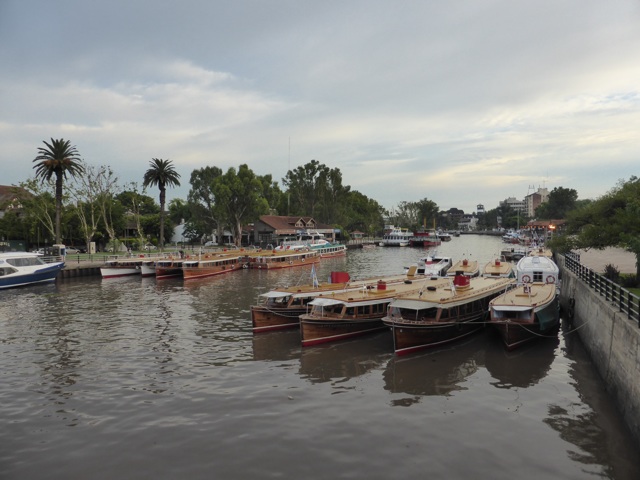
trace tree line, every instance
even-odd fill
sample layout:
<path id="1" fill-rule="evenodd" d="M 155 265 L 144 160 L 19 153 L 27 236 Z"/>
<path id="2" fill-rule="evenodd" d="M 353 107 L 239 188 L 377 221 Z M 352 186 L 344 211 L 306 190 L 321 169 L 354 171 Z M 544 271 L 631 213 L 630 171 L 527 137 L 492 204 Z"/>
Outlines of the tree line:
<path id="1" fill-rule="evenodd" d="M 402 201 L 389 212 L 376 201 L 344 184 L 339 168 L 330 168 L 314 160 L 287 172 L 280 185 L 271 175 L 258 175 L 245 164 L 223 170 L 215 165 L 192 170 L 189 180 L 190 188 L 186 199 L 174 199 L 165 206 L 167 189 L 180 185 L 180 177 L 171 160 L 152 158 L 140 184 L 133 182 L 123 185 L 110 167 L 90 165 L 82 159 L 76 147 L 64 139 L 51 139 L 38 149 L 34 160 L 35 177 L 22 182 L 16 192 L 21 209 L 3 205 L 6 214 L 0 221 L 0 235 L 5 239 L 25 239 L 32 245 L 50 238 L 56 243 L 81 241 L 85 246 L 94 241 L 108 248 L 124 242 L 141 246 L 150 241 L 156 242 L 162 248 L 165 243 L 165 230 L 170 231 L 179 223 L 184 222 L 184 238 L 191 243 L 200 243 L 202 238 L 215 232 L 220 243 L 225 230 L 230 230 L 236 243 L 241 241 L 243 227 L 258 220 L 261 215 L 308 216 L 346 232 L 359 230 L 366 235 L 381 235 L 385 221 L 415 230 L 425 228 L 455 229 L 462 211 L 454 208 L 442 212 L 433 200 Z M 535 212 L 536 220 L 567 219 L 565 234 L 554 239 L 556 249 L 622 247 L 640 255 L 640 186 L 637 177 L 622 181 L 599 200 L 578 200 L 577 190 L 557 186 L 551 191 L 547 202 L 540 205 Z M 485 230 L 523 226 L 529 219 L 503 204 L 478 216 L 478 228 Z M 158 188 L 158 203 L 146 193 L 148 188 Z M 126 237 L 127 232 L 134 232 L 132 237 Z"/>

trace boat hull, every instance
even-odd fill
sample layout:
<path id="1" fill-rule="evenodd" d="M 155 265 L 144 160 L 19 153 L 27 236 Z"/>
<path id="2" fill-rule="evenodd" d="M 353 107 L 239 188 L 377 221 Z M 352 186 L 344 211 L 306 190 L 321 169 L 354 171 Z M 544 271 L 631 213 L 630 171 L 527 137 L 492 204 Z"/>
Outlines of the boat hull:
<path id="1" fill-rule="evenodd" d="M 102 278 L 111 278 L 136 275 L 141 275 L 141 270 L 139 266 L 134 266 L 126 267 L 101 267 L 100 269 Z"/>
<path id="2" fill-rule="evenodd" d="M 254 333 L 258 333 L 299 327 L 300 323 L 299 315 L 306 313 L 306 307 L 298 308 L 276 308 L 257 305 L 259 306 L 251 306 L 251 310 L 252 328 Z"/>
<path id="3" fill-rule="evenodd" d="M 557 332 L 559 325 L 559 310 L 557 298 L 554 298 L 552 301 L 535 309 L 532 316 L 527 319 L 504 319 L 495 317 L 493 310 L 490 323 L 498 332 L 507 350 L 513 350 L 524 344 L 532 341 L 538 338 L 548 336 Z"/>
<path id="4" fill-rule="evenodd" d="M 183 266 L 182 273 L 184 280 L 190 280 L 228 273 L 241 269 L 242 269 L 242 263 L 238 261 L 230 264 L 216 265 L 207 266 L 189 267 Z"/>
<path id="5" fill-rule="evenodd" d="M 457 341 L 482 329 L 484 325 L 481 321 L 483 318 L 483 312 L 478 312 L 475 316 L 465 321 L 443 322 L 422 322 L 414 324 L 393 322 L 390 325 L 392 332 L 394 344 L 394 351 L 396 355 L 403 355 Z"/>
<path id="6" fill-rule="evenodd" d="M 5 276 L 0 276 L 0 289 L 4 289 L 20 287 L 45 283 L 54 282 L 60 272 L 64 267 L 64 263 L 55 263 L 31 272 L 14 274 Z"/>
<path id="7" fill-rule="evenodd" d="M 364 319 L 354 320 L 323 320 L 307 319 L 301 318 L 300 325 L 302 346 L 309 346 L 343 340 L 375 332 L 386 328 L 382 322 L 381 318 Z"/>

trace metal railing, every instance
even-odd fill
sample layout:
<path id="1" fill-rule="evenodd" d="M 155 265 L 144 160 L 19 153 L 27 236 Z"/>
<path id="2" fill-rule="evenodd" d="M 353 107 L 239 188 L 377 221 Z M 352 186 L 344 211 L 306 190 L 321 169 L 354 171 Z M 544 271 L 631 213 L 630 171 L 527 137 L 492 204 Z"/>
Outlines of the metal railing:
<path id="1" fill-rule="evenodd" d="M 629 318 L 636 321 L 640 328 L 640 298 L 623 287 L 580 263 L 580 255 L 572 252 L 564 255 L 559 255 L 566 269 L 572 272 L 590 288 L 611 303 Z"/>

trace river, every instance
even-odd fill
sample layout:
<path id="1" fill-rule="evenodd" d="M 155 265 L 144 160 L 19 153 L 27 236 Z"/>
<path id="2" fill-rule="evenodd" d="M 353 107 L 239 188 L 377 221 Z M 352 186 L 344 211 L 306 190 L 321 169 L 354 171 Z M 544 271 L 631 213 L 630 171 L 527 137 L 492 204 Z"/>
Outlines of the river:
<path id="1" fill-rule="evenodd" d="M 0 479 L 246 479 L 250 478 L 351 479 L 427 478 L 436 479 L 637 479 L 640 473 L 638 450 L 575 332 L 565 323 L 557 337 L 546 338 L 509 354 L 490 329 L 459 344 L 404 357 L 394 357 L 390 331 L 335 344 L 301 348 L 298 330 L 252 335 L 249 310 L 259 294 L 274 286 L 310 282 L 308 267 L 283 271 L 245 270 L 201 280 L 134 278 L 106 279 L 87 277 L 59 280 L 53 285 L 0 291 L 0 391 L 2 428 L 0 432 Z M 319 278 L 326 278 L 332 270 L 347 270 L 354 278 L 398 273 L 425 252 L 409 247 L 350 251 L 346 258 L 324 260 L 318 267 Z M 499 238 L 468 235 L 439 246 L 440 254 L 491 261 L 503 246 Z"/>

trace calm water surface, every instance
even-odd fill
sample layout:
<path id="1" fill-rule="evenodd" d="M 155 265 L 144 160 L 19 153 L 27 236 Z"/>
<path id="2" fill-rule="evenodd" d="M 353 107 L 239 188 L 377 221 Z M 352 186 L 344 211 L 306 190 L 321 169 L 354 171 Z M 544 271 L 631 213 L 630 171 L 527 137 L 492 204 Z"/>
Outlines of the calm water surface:
<path id="1" fill-rule="evenodd" d="M 298 330 L 252 335 L 249 306 L 269 287 L 309 282 L 309 269 L 285 271 L 243 271 L 186 283 L 180 280 L 82 278 L 59 281 L 53 285 L 0 292 L 0 392 L 2 427 L 0 434 L 0 479 L 11 479 L 338 478 L 529 479 L 637 479 L 640 474 L 639 453 L 576 335 L 565 324 L 557 338 L 548 338 L 512 353 L 505 352 L 497 336 L 488 330 L 463 343 L 407 357 L 394 358 L 389 331 L 333 345 L 301 348 Z M 326 260 L 317 268 L 322 279 L 333 270 L 347 270 L 355 277 L 398 273 L 425 251 L 406 248 L 349 251 L 347 258 Z M 490 262 L 503 246 L 498 238 L 462 236 L 440 246 L 440 253 Z"/>

